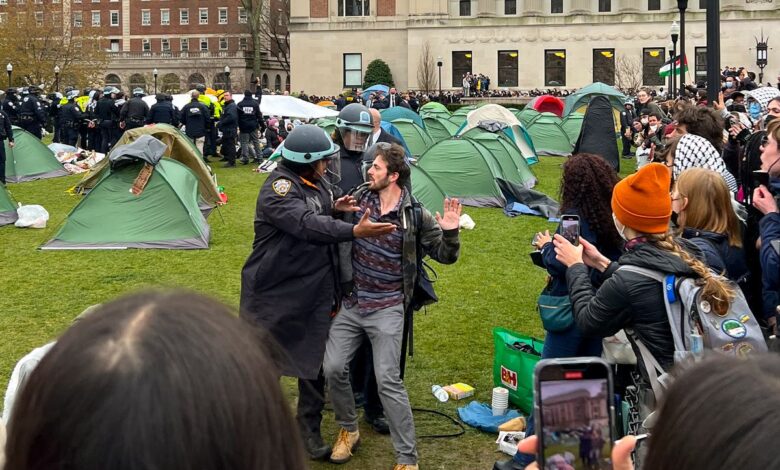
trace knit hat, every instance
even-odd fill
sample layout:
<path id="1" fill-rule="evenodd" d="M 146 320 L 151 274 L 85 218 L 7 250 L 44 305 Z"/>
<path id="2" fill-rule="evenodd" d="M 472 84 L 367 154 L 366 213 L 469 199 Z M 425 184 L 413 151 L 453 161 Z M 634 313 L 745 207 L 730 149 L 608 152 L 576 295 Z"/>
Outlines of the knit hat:
<path id="1" fill-rule="evenodd" d="M 622 224 L 639 232 L 650 234 L 665 233 L 668 227 L 672 210 L 671 205 L 670 191 L 671 175 L 666 166 L 660 163 L 650 163 L 641 168 L 638 172 L 623 179 L 614 187 L 611 204 L 613 213 Z"/>

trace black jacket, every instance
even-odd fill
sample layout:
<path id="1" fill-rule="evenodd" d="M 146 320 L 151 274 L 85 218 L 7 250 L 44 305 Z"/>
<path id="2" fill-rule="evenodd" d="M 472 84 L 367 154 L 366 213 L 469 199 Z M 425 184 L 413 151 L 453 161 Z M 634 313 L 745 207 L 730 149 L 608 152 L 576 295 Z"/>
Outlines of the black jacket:
<path id="1" fill-rule="evenodd" d="M 120 121 L 130 121 L 135 125 L 140 126 L 144 124 L 149 113 L 149 107 L 143 99 L 139 97 L 132 98 L 124 104 L 120 112 Z"/>
<path id="2" fill-rule="evenodd" d="M 340 166 L 341 178 L 338 185 L 341 190 L 341 194 L 336 196 L 347 194 L 351 191 L 356 188 L 364 182 L 364 177 L 362 172 L 363 158 L 363 152 L 354 152 L 346 150 L 340 142 Z"/>
<path id="3" fill-rule="evenodd" d="M 15 125 L 18 121 L 19 103 L 14 95 L 7 95 L 5 99 L 3 99 L 2 104 L 2 109 L 8 116 Z"/>
<path id="4" fill-rule="evenodd" d="M 185 132 L 188 137 L 193 138 L 205 137 L 208 122 L 211 118 L 209 109 L 196 98 L 182 108 L 181 113 L 181 124 L 185 126 Z"/>
<path id="5" fill-rule="evenodd" d="M 173 105 L 172 101 L 162 100 L 164 101 L 159 101 L 152 106 L 146 119 L 146 123 L 149 124 L 163 123 L 178 126 L 179 121 L 178 114 L 178 110 Z"/>
<path id="6" fill-rule="evenodd" d="M 33 95 L 28 95 L 23 99 L 19 109 L 20 122 L 24 123 L 26 118 L 28 123 L 36 123 L 42 126 L 46 124 L 46 114 L 38 98 Z"/>
<path id="7" fill-rule="evenodd" d="M 111 128 L 115 127 L 116 122 L 119 120 L 119 111 L 115 104 L 115 100 L 109 96 L 105 96 L 96 103 L 95 113 L 101 127 Z"/>
<path id="8" fill-rule="evenodd" d="M 14 140 L 11 121 L 8 115 L 4 112 L 0 110 L 0 140 L 4 140 L 6 139 L 10 142 L 14 142 Z"/>
<path id="9" fill-rule="evenodd" d="M 735 282 L 741 282 L 748 274 L 748 268 L 743 248 L 729 246 L 728 235 L 686 228 L 681 236 L 696 245 L 702 253 L 706 264 L 714 271 L 718 273 L 725 273 L 725 277 Z"/>
<path id="10" fill-rule="evenodd" d="M 353 225 L 332 217 L 332 200 L 329 192 L 320 183 L 307 182 L 280 164 L 269 176 L 261 188 L 257 201 L 254 228 L 255 234 L 252 251 L 242 270 L 240 308 L 242 318 L 267 329 L 290 358 L 281 365 L 282 375 L 316 379 L 322 364 L 332 313 L 339 297 L 337 255 L 336 243 L 353 240 Z"/>
<path id="11" fill-rule="evenodd" d="M 223 104 L 222 113 L 219 121 L 217 124 L 218 129 L 226 136 L 236 136 L 238 128 L 239 121 L 238 108 L 235 102 L 231 99 Z"/>
<path id="12" fill-rule="evenodd" d="M 567 269 L 566 277 L 575 320 L 581 332 L 587 336 L 609 337 L 626 328 L 632 328 L 663 368 L 672 367 L 674 358 L 674 346 L 665 306 L 663 286 L 659 282 L 636 273 L 618 270 L 620 265 L 631 265 L 659 271 L 678 276 L 699 277 L 680 257 L 647 243 L 640 243 L 621 256 L 618 262 L 613 262 L 604 274 L 604 284 L 595 292 L 587 268 L 584 264 L 575 264 Z M 701 255 L 695 247 L 683 240 L 678 240 L 690 252 Z"/>
<path id="13" fill-rule="evenodd" d="M 60 115 L 60 125 L 65 128 L 73 129 L 78 128 L 84 116 L 78 104 L 71 100 L 61 108 Z"/>
<path id="14" fill-rule="evenodd" d="M 242 133 L 249 132 L 253 132 L 258 129 L 263 121 L 263 118 L 258 101 L 250 97 L 246 97 L 237 104 L 238 112 L 238 128 Z"/>
<path id="15" fill-rule="evenodd" d="M 269 148 L 275 149 L 282 143 L 278 140 L 280 136 L 276 128 L 271 127 L 267 127 L 265 131 L 264 136 L 266 140 L 266 147 L 271 147 Z"/>

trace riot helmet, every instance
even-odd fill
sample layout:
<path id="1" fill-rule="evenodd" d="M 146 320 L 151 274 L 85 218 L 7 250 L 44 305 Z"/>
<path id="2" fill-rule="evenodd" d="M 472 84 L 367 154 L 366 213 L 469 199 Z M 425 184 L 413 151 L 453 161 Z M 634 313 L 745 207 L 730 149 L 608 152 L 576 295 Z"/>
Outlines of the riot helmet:
<path id="1" fill-rule="evenodd" d="M 327 161 L 327 165 L 324 174 L 317 175 L 331 185 L 336 185 L 340 180 L 340 169 L 339 146 L 335 144 L 323 129 L 315 125 L 302 125 L 296 127 L 279 146 L 272 159 L 280 157 L 284 160 L 296 164 L 312 164 L 323 159 Z"/>
<path id="2" fill-rule="evenodd" d="M 356 103 L 352 103 L 343 108 L 335 122 L 342 140 L 345 149 L 354 152 L 361 152 L 365 151 L 369 136 L 373 131 L 373 125 L 371 116 L 368 108 L 363 105 Z"/>

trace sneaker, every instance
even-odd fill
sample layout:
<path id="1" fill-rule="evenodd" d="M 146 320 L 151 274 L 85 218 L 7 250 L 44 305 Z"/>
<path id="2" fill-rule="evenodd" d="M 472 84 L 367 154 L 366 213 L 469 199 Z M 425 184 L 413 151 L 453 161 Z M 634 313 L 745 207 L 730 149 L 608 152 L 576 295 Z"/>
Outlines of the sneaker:
<path id="1" fill-rule="evenodd" d="M 393 470 L 419 470 L 419 466 L 416 464 L 396 464 L 393 468 Z"/>
<path id="2" fill-rule="evenodd" d="M 320 460 L 327 459 L 331 453 L 331 447 L 324 443 L 324 442 L 320 434 L 314 434 L 307 436 L 304 440 L 304 445 L 310 459 L 315 460 Z"/>
<path id="3" fill-rule="evenodd" d="M 351 459 L 353 452 L 359 447 L 360 441 L 359 431 L 350 432 L 343 428 L 341 428 L 337 439 L 330 456 L 330 461 L 333 463 L 342 464 L 347 462 Z"/>
<path id="4" fill-rule="evenodd" d="M 236 166 L 234 162 L 228 162 L 224 164 L 221 166 L 224 168 L 231 168 L 236 167 Z"/>
<path id="5" fill-rule="evenodd" d="M 378 433 L 386 435 L 390 433 L 389 425 L 384 415 L 381 415 L 377 417 L 370 417 L 366 414 L 365 419 L 366 423 L 370 424 L 373 430 Z"/>

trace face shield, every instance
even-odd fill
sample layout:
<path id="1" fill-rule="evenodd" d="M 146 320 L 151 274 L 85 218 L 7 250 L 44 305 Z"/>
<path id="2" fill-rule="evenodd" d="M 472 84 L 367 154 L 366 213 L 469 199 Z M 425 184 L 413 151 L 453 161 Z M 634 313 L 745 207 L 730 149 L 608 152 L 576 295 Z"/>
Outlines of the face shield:
<path id="1" fill-rule="evenodd" d="M 352 152 L 362 152 L 366 150 L 368 139 L 371 133 L 371 129 L 359 130 L 349 127 L 341 127 L 339 130 L 345 149 Z"/>
<path id="2" fill-rule="evenodd" d="M 341 170 L 340 153 L 336 152 L 324 158 L 326 166 L 324 174 L 321 177 L 322 181 L 331 186 L 336 186 L 341 180 Z"/>

